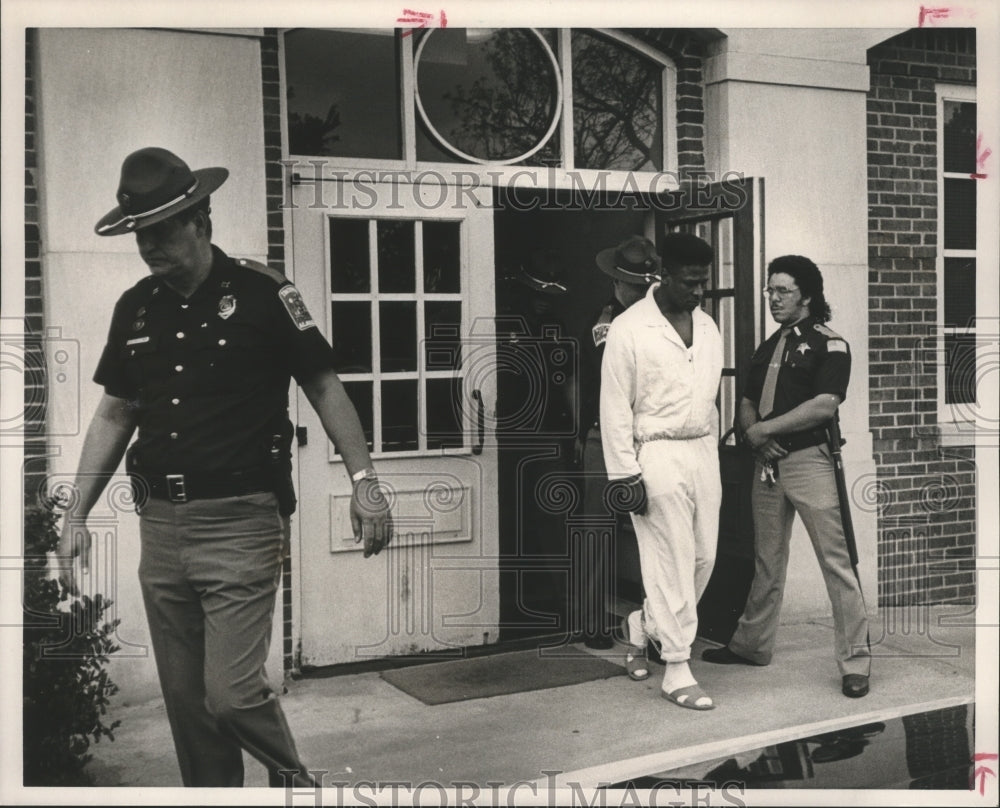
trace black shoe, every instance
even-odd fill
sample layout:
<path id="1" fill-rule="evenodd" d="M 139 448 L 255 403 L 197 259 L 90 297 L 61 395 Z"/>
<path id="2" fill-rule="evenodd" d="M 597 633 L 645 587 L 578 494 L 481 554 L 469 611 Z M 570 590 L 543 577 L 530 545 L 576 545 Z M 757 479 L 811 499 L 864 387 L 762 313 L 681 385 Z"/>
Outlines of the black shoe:
<path id="1" fill-rule="evenodd" d="M 845 696 L 853 698 L 859 698 L 868 694 L 869 690 L 869 677 L 861 674 L 845 674 L 842 679 L 842 691 Z"/>
<path id="2" fill-rule="evenodd" d="M 615 644 L 614 639 L 610 634 L 595 634 L 585 636 L 584 643 L 587 648 L 598 650 L 607 650 L 613 648 Z"/>
<path id="3" fill-rule="evenodd" d="M 760 666 L 760 664 L 741 656 L 730 650 L 728 646 L 722 646 L 724 647 L 707 649 L 701 655 L 702 660 L 712 663 L 719 664 L 740 664 L 752 666 Z"/>

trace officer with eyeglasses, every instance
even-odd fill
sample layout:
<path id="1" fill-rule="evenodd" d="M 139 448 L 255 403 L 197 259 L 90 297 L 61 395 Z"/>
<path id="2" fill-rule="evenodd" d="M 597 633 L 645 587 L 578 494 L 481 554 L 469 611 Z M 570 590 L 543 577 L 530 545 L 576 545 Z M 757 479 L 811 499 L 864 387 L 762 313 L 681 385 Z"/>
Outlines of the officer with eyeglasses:
<path id="1" fill-rule="evenodd" d="M 857 573 L 851 562 L 838 495 L 833 458 L 825 431 L 846 396 L 852 358 L 847 341 L 825 325 L 832 313 L 824 295 L 822 274 L 813 262 L 804 256 L 788 255 L 774 259 L 768 267 L 768 284 L 764 292 L 773 318 L 781 327 L 753 354 L 748 379 L 738 411 L 736 426 L 757 456 L 752 492 L 756 554 L 755 575 L 745 609 L 728 646 L 704 651 L 702 659 L 719 664 L 767 665 L 772 661 L 784 588 L 792 523 L 796 512 L 807 529 L 823 574 L 835 621 L 835 655 L 842 681 L 842 694 L 855 698 L 868 694 L 870 670 L 867 614 Z"/>

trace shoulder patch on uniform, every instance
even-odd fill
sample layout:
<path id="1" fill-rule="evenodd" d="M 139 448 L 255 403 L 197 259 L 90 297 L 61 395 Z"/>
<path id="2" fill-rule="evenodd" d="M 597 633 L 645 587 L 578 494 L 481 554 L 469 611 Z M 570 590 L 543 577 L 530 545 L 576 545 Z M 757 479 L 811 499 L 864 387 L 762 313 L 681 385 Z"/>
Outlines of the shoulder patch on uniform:
<path id="1" fill-rule="evenodd" d="M 825 346 L 828 353 L 837 352 L 842 352 L 847 353 L 848 351 L 846 340 L 838 339 L 830 339 Z"/>
<path id="2" fill-rule="evenodd" d="M 237 266 L 256 271 L 267 276 L 278 283 L 286 283 L 287 277 L 278 271 L 259 262 L 249 259 L 234 259 Z"/>
<path id="3" fill-rule="evenodd" d="M 610 328 L 610 323 L 599 323 L 594 325 L 591 330 L 594 346 L 598 347 L 606 341 L 607 335 Z"/>
<path id="4" fill-rule="evenodd" d="M 823 324 L 815 323 L 813 325 L 814 330 L 830 339 L 843 339 L 841 336 Z"/>
<path id="5" fill-rule="evenodd" d="M 303 330 L 316 327 L 316 323 L 312 318 L 306 306 L 298 289 L 293 285 L 288 283 L 279 290 L 278 294 L 286 310 L 298 329 Z"/>

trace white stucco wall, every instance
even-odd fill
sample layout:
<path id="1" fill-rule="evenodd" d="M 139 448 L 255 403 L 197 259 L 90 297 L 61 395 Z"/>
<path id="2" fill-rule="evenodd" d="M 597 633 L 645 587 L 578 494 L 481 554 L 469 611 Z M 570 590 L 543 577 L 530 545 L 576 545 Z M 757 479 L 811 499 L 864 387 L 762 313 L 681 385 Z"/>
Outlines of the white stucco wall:
<path id="1" fill-rule="evenodd" d="M 841 409 L 842 430 L 847 441 L 843 451 L 848 483 L 854 495 L 852 513 L 859 549 L 862 583 L 870 612 L 877 608 L 876 506 L 862 495 L 873 484 L 875 471 L 869 426 L 866 95 L 869 85 L 865 48 L 894 32 L 795 29 L 743 30 L 726 31 L 728 38 L 715 43 L 706 64 L 706 158 L 708 170 L 737 172 L 765 179 L 764 263 L 784 254 L 806 254 L 820 267 L 833 315 L 830 326 L 850 341 L 852 356 L 852 375 L 847 399 Z M 827 616 L 830 611 L 823 581 L 810 542 L 799 520 L 795 520 L 782 620 L 791 621 Z M 763 335 L 772 333 L 776 325 L 767 315 Z"/>
<path id="2" fill-rule="evenodd" d="M 61 384 L 50 374 L 50 429 L 51 473 L 58 478 L 71 478 L 80 454 L 85 429 L 103 390 L 91 381 L 105 338 L 113 307 L 120 294 L 146 274 L 132 237 L 101 238 L 92 231 L 96 221 L 114 206 L 122 158 L 140 147 L 155 145 L 173 150 L 194 168 L 218 165 L 230 168 L 230 179 L 212 196 L 214 241 L 231 254 L 264 260 L 267 251 L 260 45 L 254 37 L 173 31 L 125 29 L 42 29 L 38 31 L 37 69 L 43 281 L 46 325 L 51 334 L 79 346 L 79 386 Z M 119 502 L 106 497 L 93 513 L 90 527 L 108 540 L 109 551 L 97 556 L 92 587 L 114 598 L 114 614 L 122 620 L 118 635 L 123 648 L 112 660 L 110 672 L 126 701 L 143 700 L 159 694 L 136 572 L 139 557 L 138 518 Z M 281 628 L 277 623 L 269 668 L 272 678 L 280 677 Z"/>

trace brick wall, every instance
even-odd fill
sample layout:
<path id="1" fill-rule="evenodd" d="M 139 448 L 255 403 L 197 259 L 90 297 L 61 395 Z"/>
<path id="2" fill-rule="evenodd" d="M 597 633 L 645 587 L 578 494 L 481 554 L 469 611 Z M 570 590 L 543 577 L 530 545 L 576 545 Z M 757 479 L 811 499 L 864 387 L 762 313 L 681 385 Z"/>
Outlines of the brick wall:
<path id="1" fill-rule="evenodd" d="M 266 207 L 268 238 L 268 250 L 267 263 L 271 267 L 285 273 L 285 236 L 282 207 L 285 192 L 283 178 L 280 107 L 279 43 L 277 29 L 264 29 L 261 46 L 266 185 Z M 290 558 L 284 561 L 282 580 L 282 616 L 283 628 L 282 644 L 283 667 L 287 672 L 297 668 L 292 636 L 292 611 L 291 562 Z"/>
<path id="2" fill-rule="evenodd" d="M 285 237 L 281 204 L 284 196 L 281 134 L 280 105 L 280 84 L 278 38 L 277 29 L 266 29 L 261 44 L 264 130 L 266 178 L 268 245 L 268 265 L 284 273 L 285 267 Z"/>
<path id="3" fill-rule="evenodd" d="M 879 512 L 879 603 L 885 605 L 974 601 L 975 507 L 975 469 L 973 448 L 943 447 L 938 436 L 936 367 L 925 359 L 937 332 L 938 309 L 936 263 L 937 247 L 937 81 L 972 84 L 976 82 L 974 29 L 919 29 L 903 33 L 871 49 L 868 55 L 872 84 L 867 103 L 869 234 L 869 346 L 872 428 L 878 480 L 871 497 Z"/>
<path id="4" fill-rule="evenodd" d="M 34 31 L 30 29 L 26 30 L 25 136 L 25 195 L 24 199 L 25 229 L 25 279 L 24 372 L 24 500 L 26 504 L 37 501 L 37 494 L 45 479 L 47 471 L 45 418 L 46 402 L 45 367 L 42 338 L 44 331 L 41 260 L 41 239 L 39 225 L 38 175 L 34 73 Z"/>

